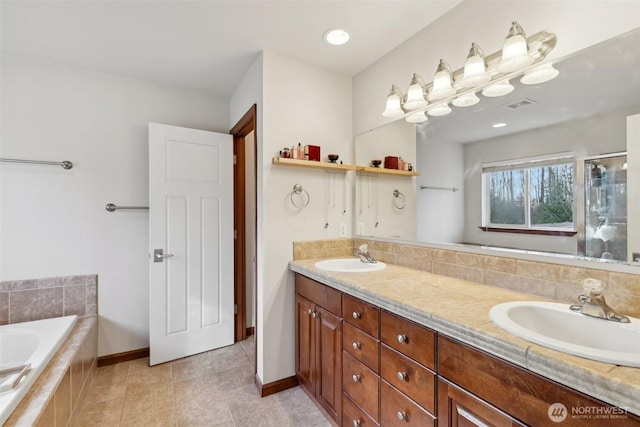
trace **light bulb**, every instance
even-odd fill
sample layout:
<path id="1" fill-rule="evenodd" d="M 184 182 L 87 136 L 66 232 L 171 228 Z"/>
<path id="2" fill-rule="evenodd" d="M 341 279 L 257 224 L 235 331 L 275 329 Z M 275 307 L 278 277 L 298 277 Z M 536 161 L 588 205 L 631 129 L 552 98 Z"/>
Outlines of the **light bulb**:
<path id="1" fill-rule="evenodd" d="M 463 76 L 457 83 L 460 87 L 467 88 L 483 84 L 489 81 L 491 77 L 486 72 L 486 64 L 482 50 L 476 43 L 472 43 L 472 46 L 465 62 Z"/>

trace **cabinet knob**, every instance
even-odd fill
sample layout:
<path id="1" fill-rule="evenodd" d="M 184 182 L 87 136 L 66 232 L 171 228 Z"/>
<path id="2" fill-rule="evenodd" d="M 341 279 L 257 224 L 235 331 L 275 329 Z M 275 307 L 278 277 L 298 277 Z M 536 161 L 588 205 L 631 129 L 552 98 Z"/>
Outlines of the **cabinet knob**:
<path id="1" fill-rule="evenodd" d="M 397 374 L 397 378 L 400 380 L 407 380 L 408 376 L 406 372 L 398 372 Z"/>
<path id="2" fill-rule="evenodd" d="M 352 377 L 353 381 L 357 383 L 358 382 L 360 382 L 361 378 L 362 377 L 358 374 L 354 374 Z"/>
<path id="3" fill-rule="evenodd" d="M 405 335 L 401 334 L 397 336 L 397 338 L 399 343 L 407 343 L 408 341 L 408 337 Z"/>
<path id="4" fill-rule="evenodd" d="M 406 412 L 402 411 L 398 411 L 397 414 L 398 419 L 403 421 L 407 421 L 408 419 Z"/>
<path id="5" fill-rule="evenodd" d="M 313 314 L 313 310 L 312 309 L 308 309 L 308 314 L 311 315 Z"/>
<path id="6" fill-rule="evenodd" d="M 361 343 L 357 342 L 353 342 L 352 346 L 355 350 L 359 350 L 361 347 Z"/>
<path id="7" fill-rule="evenodd" d="M 360 313 L 356 311 L 355 310 L 352 314 L 352 317 L 355 319 L 360 319 L 362 317 L 361 313 Z"/>
<path id="8" fill-rule="evenodd" d="M 353 426 L 354 427 L 360 427 L 362 423 L 361 424 L 361 420 L 357 419 L 354 419 L 352 424 Z"/>

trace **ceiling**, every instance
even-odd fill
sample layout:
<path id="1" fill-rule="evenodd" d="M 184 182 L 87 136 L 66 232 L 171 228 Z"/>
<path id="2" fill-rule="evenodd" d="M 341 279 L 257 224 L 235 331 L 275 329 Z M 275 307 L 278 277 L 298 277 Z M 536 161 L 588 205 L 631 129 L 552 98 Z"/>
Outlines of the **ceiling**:
<path id="1" fill-rule="evenodd" d="M 351 76 L 361 71 L 458 4 L 460 0 L 382 1 L 266 1 L 97 1 L 87 0 L 65 1 L 10 1 L 2 0 L 0 4 L 1 46 L 3 52 L 164 84 L 208 92 L 214 96 L 228 99 L 260 52 L 267 51 Z M 350 43 L 337 47 L 326 44 L 322 38 L 325 31 L 338 26 L 351 34 Z"/>

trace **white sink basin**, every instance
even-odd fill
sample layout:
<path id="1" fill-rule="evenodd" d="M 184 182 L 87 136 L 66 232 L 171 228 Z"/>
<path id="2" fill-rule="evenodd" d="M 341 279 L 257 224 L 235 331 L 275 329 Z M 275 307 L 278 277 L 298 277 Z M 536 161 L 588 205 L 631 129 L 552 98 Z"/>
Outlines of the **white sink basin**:
<path id="1" fill-rule="evenodd" d="M 546 347 L 590 359 L 625 366 L 640 367 L 640 319 L 630 318 L 631 323 L 621 323 L 592 317 L 571 311 L 568 304 L 528 301 L 524 302 L 510 302 L 496 305 L 490 311 L 490 319 L 501 328 L 517 336 Z"/>
<path id="2" fill-rule="evenodd" d="M 340 259 L 329 259 L 316 262 L 315 267 L 323 270 L 335 272 L 367 272 L 381 270 L 386 268 L 386 264 L 382 262 L 370 263 L 365 263 L 360 260 L 360 258 L 342 258 Z"/>

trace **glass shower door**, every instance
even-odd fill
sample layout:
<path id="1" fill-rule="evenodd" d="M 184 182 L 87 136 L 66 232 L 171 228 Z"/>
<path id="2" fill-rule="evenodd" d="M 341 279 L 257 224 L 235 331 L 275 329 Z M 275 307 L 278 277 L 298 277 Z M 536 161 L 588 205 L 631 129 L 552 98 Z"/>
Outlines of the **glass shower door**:
<path id="1" fill-rule="evenodd" d="M 627 157 L 625 153 L 588 159 L 584 160 L 584 188 L 585 192 L 584 221 L 584 234 L 585 238 L 584 247 L 585 255 L 597 258 L 622 261 L 626 261 L 627 257 Z"/>

